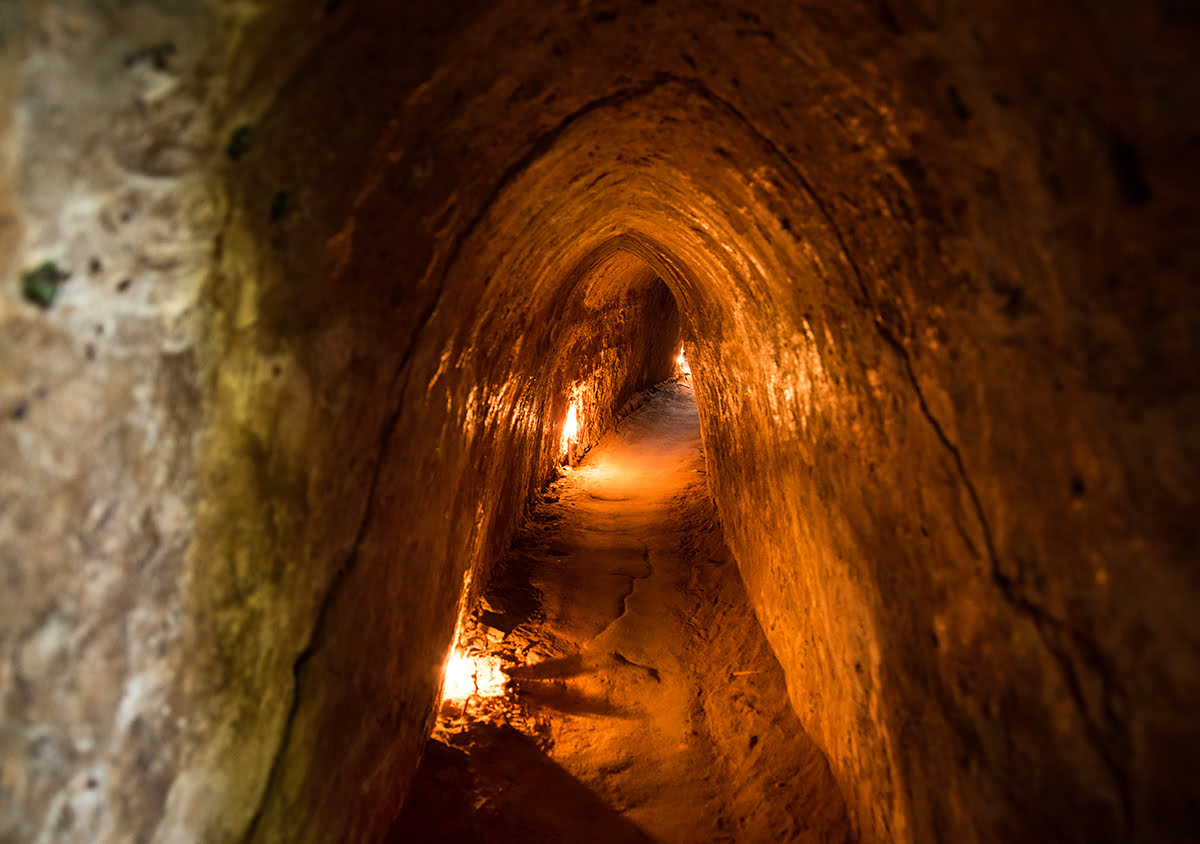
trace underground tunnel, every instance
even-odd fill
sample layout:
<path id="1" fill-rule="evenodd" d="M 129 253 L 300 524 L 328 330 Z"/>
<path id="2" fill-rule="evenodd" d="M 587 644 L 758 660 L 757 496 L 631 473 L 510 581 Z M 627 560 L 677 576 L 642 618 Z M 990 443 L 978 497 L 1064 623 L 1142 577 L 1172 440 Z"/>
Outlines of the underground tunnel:
<path id="1" fill-rule="evenodd" d="M 1187 3 L 876 0 L 458 0 L 437 4 L 350 0 L 37 0 L 0 9 L 0 842 L 1178 842 L 1200 840 L 1193 817 L 1200 794 L 1200 595 L 1196 477 L 1200 465 L 1200 243 L 1197 239 L 1199 15 Z"/>

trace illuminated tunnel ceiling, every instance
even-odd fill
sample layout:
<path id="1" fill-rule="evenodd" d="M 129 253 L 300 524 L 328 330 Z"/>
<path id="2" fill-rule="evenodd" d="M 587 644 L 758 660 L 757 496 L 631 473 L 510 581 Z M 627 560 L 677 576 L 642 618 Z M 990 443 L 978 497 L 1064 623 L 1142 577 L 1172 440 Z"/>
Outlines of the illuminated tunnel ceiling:
<path id="1" fill-rule="evenodd" d="M 828 759 L 860 841 L 1177 841 L 1198 793 L 1196 496 L 1200 241 L 1195 240 L 1197 16 L 1178 3 L 696 2 L 240 3 L 142 0 L 117 7 L 53 1 L 0 13 L 16 36 L 0 44 L 0 253 L 7 285 L 0 303 L 0 510 L 3 806 L 0 839 L 378 841 L 399 810 L 429 727 L 454 626 L 557 462 L 568 400 L 586 385 L 583 440 L 593 441 L 634 393 L 670 375 L 681 340 L 693 366 L 712 494 L 756 615 L 785 672 L 794 712 Z"/>

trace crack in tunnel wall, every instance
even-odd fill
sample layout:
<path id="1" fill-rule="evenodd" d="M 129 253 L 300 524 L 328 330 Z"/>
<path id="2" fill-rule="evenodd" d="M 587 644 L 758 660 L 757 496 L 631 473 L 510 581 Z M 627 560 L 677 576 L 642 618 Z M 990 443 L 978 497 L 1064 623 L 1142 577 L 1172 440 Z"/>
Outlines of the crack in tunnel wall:
<path id="1" fill-rule="evenodd" d="M 5 287 L 0 402 L 3 700 L 1 836 L 71 840 L 186 837 L 202 840 L 376 840 L 398 809 L 430 720 L 454 620 L 558 459 L 558 433 L 572 389 L 585 384 L 584 442 L 595 439 L 634 390 L 667 376 L 680 334 L 689 348 L 715 502 L 759 619 L 786 673 L 793 708 L 828 757 L 862 841 L 1181 841 L 1195 801 L 1197 661 L 1195 550 L 1198 322 L 1195 183 L 1197 20 L 1175 4 L 993 3 L 647 2 L 394 4 L 349 0 L 310 7 L 142 0 L 117 13 L 54 1 L 0 14 L 18 37 L 0 43 L 0 90 L 14 93 L 0 118 L 0 235 L 6 279 L 52 257 L 73 274 L 44 311 Z"/>

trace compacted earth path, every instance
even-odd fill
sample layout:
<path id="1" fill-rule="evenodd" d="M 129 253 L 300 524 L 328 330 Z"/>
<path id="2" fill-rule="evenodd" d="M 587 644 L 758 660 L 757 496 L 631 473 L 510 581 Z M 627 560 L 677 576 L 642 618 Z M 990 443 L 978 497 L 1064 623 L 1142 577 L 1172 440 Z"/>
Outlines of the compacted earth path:
<path id="1" fill-rule="evenodd" d="M 842 799 L 820 751 L 808 740 L 788 703 L 784 678 L 747 601 L 742 582 L 726 548 L 707 488 L 698 416 L 691 387 L 670 381 L 650 392 L 641 408 L 624 420 L 545 492 L 464 629 L 451 671 L 466 672 L 466 680 L 453 678 L 405 808 L 389 839 L 394 842 L 790 842 L 843 842 L 850 839 Z"/>

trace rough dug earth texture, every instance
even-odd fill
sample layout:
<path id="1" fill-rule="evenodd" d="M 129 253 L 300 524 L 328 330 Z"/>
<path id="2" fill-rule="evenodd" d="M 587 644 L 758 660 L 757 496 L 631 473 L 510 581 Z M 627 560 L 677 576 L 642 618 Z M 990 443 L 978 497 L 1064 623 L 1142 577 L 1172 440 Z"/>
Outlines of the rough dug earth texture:
<path id="1" fill-rule="evenodd" d="M 863 842 L 1189 842 L 1200 797 L 1200 486 L 1200 12 L 1184 0 L 444 0 L 27 0 L 0 3 L 0 841 L 380 842 L 395 826 L 433 726 L 454 635 L 558 465 L 579 460 L 639 392 L 672 376 L 681 345 L 691 366 L 711 498 L 749 606 L 787 688 L 789 733 L 825 758 L 852 837 Z M 567 582 L 544 591 L 545 625 L 599 625 L 631 578 L 631 602 L 652 581 L 630 566 L 580 605 Z M 743 830 L 740 796 L 727 792 L 684 817 Z M 578 649 L 633 677 L 648 660 L 578 640 Z M 758 789 L 765 737 L 727 758 Z M 619 818 L 665 831 L 665 812 L 649 798 Z M 681 644 L 660 656 L 665 666 L 700 653 Z M 723 670 L 718 644 L 698 673 Z M 579 429 L 562 441 L 571 406 Z"/>
<path id="2" fill-rule="evenodd" d="M 806 735 L 789 705 L 784 678 L 746 599 L 744 587 L 725 547 L 707 491 L 699 423 L 690 386 L 668 383 L 594 447 L 572 472 L 553 484 L 502 561 L 464 638 L 476 675 L 496 658 L 509 679 L 507 691 L 474 688 L 447 701 L 391 841 L 846 842 L 849 834 L 843 801 L 823 756 Z"/>

